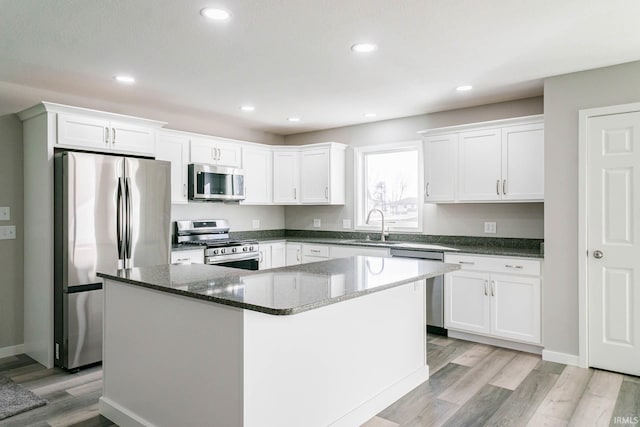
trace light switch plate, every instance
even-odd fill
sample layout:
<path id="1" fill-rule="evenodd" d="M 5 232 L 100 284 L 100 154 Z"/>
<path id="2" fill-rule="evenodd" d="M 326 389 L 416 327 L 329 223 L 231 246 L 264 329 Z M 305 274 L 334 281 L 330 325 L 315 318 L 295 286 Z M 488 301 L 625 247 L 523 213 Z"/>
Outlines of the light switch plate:
<path id="1" fill-rule="evenodd" d="M 351 219 L 343 219 L 342 225 L 343 223 L 343 229 L 351 229 Z"/>
<path id="2" fill-rule="evenodd" d="M 252 220 L 252 228 L 255 229 L 259 229 L 260 227 L 260 221 L 259 219 L 256 219 Z"/>
<path id="3" fill-rule="evenodd" d="M 6 221 L 10 220 L 10 207 L 0 207 L 0 220 L 4 220 Z"/>
<path id="4" fill-rule="evenodd" d="M 496 222 L 485 222 L 484 225 L 484 232 L 486 233 L 495 234 L 497 231 L 497 227 Z"/>
<path id="5" fill-rule="evenodd" d="M 14 225 L 10 226 L 0 226 L 0 240 L 16 239 L 16 227 L 17 226 Z"/>
<path id="6" fill-rule="evenodd" d="M 313 220 L 313 227 L 321 227 L 321 219 L 316 219 L 318 218 L 314 219 Z"/>

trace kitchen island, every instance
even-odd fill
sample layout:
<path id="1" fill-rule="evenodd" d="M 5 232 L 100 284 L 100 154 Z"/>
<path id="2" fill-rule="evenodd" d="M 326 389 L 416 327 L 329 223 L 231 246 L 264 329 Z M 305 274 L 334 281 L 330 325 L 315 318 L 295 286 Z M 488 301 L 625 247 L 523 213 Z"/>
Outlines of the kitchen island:
<path id="1" fill-rule="evenodd" d="M 460 266 L 424 260 L 357 256 L 263 271 L 250 271 L 203 265 L 170 265 L 122 270 L 112 274 L 100 274 L 104 279 L 104 382 L 99 412 L 121 426 L 358 426 L 427 379 L 429 375 L 426 352 L 424 280 L 454 270 Z"/>

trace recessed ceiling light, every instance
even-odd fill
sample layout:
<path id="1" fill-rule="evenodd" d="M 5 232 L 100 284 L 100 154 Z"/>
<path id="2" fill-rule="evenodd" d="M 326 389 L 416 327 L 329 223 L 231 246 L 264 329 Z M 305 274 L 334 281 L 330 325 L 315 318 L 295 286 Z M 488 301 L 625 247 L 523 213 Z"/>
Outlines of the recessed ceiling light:
<path id="1" fill-rule="evenodd" d="M 252 105 L 244 105 L 240 107 L 242 111 L 249 112 L 251 112 L 255 110 L 255 107 Z"/>
<path id="2" fill-rule="evenodd" d="M 472 90 L 473 86 L 469 85 L 461 85 L 463 86 L 458 86 L 455 90 L 460 92 Z"/>
<path id="3" fill-rule="evenodd" d="M 113 77 L 117 82 L 125 84 L 131 84 L 135 83 L 135 78 L 129 75 L 117 75 Z"/>
<path id="4" fill-rule="evenodd" d="M 201 10 L 201 15 L 209 19 L 219 21 L 225 21 L 231 18 L 231 13 L 228 11 L 223 9 L 215 8 L 205 8 Z"/>
<path id="5" fill-rule="evenodd" d="M 358 43 L 351 46 L 351 50 L 358 53 L 369 53 L 374 51 L 377 50 L 377 45 L 373 43 Z"/>
<path id="6" fill-rule="evenodd" d="M 288 117 L 287 120 L 291 122 L 299 122 L 301 119 L 298 117 Z"/>
<path id="7" fill-rule="evenodd" d="M 366 113 L 365 112 L 364 117 L 371 118 L 376 117 L 377 115 L 376 113 L 370 112 L 371 113 Z"/>

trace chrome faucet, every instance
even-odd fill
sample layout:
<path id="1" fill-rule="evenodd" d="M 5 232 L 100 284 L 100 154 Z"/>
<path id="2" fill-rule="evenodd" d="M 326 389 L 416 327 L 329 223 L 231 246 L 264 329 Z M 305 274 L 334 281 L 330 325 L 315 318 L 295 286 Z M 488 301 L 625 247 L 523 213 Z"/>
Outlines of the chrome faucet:
<path id="1" fill-rule="evenodd" d="M 366 224 L 369 224 L 371 214 L 375 211 L 379 212 L 381 216 L 381 226 L 382 224 L 381 231 L 381 241 L 384 242 L 385 240 L 384 218 L 384 214 L 382 210 L 376 208 L 369 210 L 366 220 Z"/>

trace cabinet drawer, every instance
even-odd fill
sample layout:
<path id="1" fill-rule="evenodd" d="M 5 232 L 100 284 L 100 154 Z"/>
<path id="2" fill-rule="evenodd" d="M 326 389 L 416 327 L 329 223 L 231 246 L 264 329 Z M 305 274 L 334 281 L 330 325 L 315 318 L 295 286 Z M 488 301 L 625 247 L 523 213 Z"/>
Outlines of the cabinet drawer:
<path id="1" fill-rule="evenodd" d="M 195 249 L 191 250 L 171 251 L 171 264 L 188 264 L 192 263 L 203 264 L 204 262 L 204 249 Z"/>
<path id="2" fill-rule="evenodd" d="M 329 258 L 329 247 L 325 245 L 308 245 L 304 244 L 302 250 L 304 256 L 320 257 L 324 257 Z"/>
<path id="3" fill-rule="evenodd" d="M 451 255 L 445 254 L 445 262 L 450 263 L 455 263 L 460 264 L 462 270 L 481 271 L 485 271 L 495 273 L 504 273 L 537 276 L 541 276 L 541 265 L 540 261 L 536 260 L 518 258 L 498 257 L 489 257 L 459 254 Z"/>

